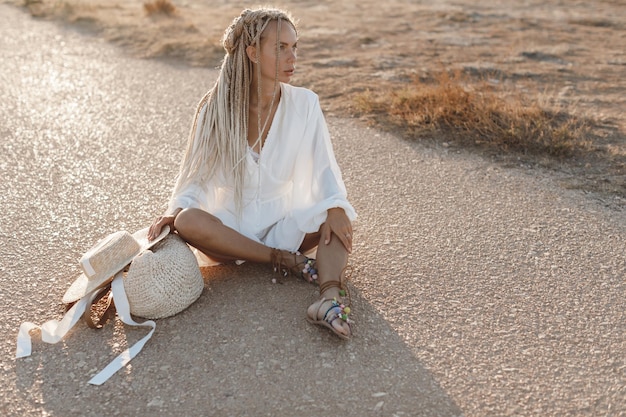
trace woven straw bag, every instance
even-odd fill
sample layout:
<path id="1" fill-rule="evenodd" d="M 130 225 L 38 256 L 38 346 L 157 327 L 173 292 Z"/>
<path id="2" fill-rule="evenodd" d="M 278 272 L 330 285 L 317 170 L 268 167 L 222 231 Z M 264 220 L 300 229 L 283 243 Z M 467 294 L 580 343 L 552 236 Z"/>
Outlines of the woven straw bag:
<path id="1" fill-rule="evenodd" d="M 169 234 L 169 228 L 164 229 L 156 240 L 147 241 L 147 228 L 132 235 L 125 232 L 115 233 L 104 239 L 80 259 L 84 272 L 72 285 L 64 297 L 64 302 L 69 304 L 66 313 L 61 321 L 53 319 L 39 326 L 31 322 L 23 322 L 18 332 L 16 358 L 30 356 L 32 349 L 30 330 L 40 329 L 42 341 L 51 344 L 58 343 L 81 318 L 92 328 L 101 329 L 108 320 L 114 317 L 116 310 L 123 323 L 134 326 L 144 326 L 152 328 L 148 334 L 124 351 L 89 381 L 90 384 L 101 385 L 137 355 L 156 330 L 156 322 L 148 320 L 140 324 L 134 321 L 131 314 L 150 319 L 162 318 L 174 315 L 188 307 L 200 297 L 204 287 L 204 282 L 195 256 L 185 242 L 177 235 Z M 123 270 L 129 262 L 130 266 L 126 275 Z"/>
<path id="2" fill-rule="evenodd" d="M 188 307 L 200 297 L 204 287 L 204 282 L 195 256 L 185 242 L 178 235 L 170 234 L 151 250 L 145 251 L 134 259 L 124 279 L 124 289 L 126 293 L 132 314 L 141 317 L 152 319 L 164 318 L 177 314 Z"/>

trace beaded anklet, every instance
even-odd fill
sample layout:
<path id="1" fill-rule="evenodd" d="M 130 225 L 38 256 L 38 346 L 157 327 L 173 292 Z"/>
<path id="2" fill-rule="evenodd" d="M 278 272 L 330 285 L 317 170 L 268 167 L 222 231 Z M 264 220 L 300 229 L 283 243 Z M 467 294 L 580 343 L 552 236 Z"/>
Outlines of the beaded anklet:
<path id="1" fill-rule="evenodd" d="M 294 266 L 290 268 L 287 265 L 282 251 L 278 249 L 272 249 L 271 260 L 274 272 L 280 272 L 285 277 L 291 274 L 299 276 L 310 283 L 314 283 L 317 282 L 318 276 L 315 259 L 309 258 L 301 254 L 300 252 L 290 253 L 294 258 Z M 297 256 L 304 256 L 305 260 L 302 262 L 297 262 Z"/>

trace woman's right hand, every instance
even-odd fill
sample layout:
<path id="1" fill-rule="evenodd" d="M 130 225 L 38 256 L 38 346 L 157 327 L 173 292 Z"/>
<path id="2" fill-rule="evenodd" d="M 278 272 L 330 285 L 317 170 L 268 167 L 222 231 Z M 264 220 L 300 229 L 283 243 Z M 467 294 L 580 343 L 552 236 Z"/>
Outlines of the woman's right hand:
<path id="1" fill-rule="evenodd" d="M 154 240 L 161 232 L 163 228 L 167 225 L 170 227 L 170 233 L 175 231 L 174 224 L 175 219 L 178 214 L 183 209 L 177 209 L 173 214 L 158 216 L 149 228 L 148 232 L 147 237 L 149 241 Z"/>

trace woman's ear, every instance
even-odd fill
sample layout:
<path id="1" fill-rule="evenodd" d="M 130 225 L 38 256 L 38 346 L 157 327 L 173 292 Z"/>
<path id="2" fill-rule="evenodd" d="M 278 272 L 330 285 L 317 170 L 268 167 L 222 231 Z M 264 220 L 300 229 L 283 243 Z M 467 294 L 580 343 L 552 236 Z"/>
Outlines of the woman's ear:
<path id="1" fill-rule="evenodd" d="M 258 59 L 256 51 L 256 47 L 249 45 L 246 49 L 246 53 L 249 59 L 254 63 L 258 63 Z"/>

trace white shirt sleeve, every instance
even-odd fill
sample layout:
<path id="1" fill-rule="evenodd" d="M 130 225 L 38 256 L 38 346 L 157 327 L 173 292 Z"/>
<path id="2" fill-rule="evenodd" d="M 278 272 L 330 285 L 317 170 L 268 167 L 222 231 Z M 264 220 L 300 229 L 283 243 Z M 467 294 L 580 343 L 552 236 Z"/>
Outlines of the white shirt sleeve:
<path id="1" fill-rule="evenodd" d="M 337 207 L 343 209 L 350 220 L 354 221 L 357 216 L 353 207 L 347 199 L 347 193 L 340 169 L 337 163 L 327 125 L 317 97 L 311 105 L 306 122 L 306 128 L 299 155 L 299 169 L 296 174 L 294 197 L 294 215 L 301 230 L 307 233 L 317 232 L 326 219 L 328 209 Z"/>

